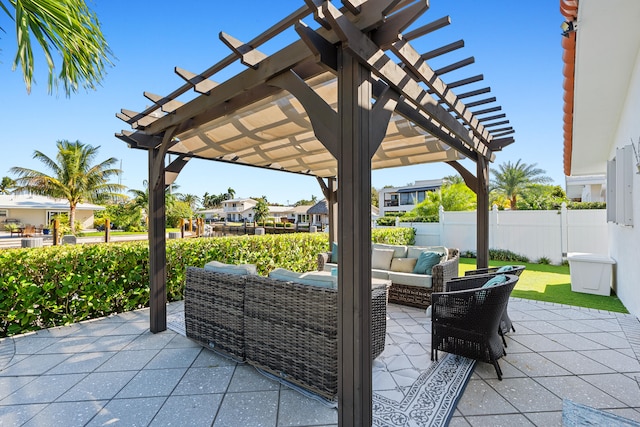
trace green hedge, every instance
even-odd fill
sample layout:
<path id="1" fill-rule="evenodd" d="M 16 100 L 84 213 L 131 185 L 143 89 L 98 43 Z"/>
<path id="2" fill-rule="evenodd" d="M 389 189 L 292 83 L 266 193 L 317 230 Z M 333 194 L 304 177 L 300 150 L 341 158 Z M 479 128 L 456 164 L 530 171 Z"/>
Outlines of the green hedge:
<path id="1" fill-rule="evenodd" d="M 0 250 L 0 337 L 84 320 L 145 307 L 149 305 L 148 243 L 144 241 L 89 245 L 72 245 L 4 250 Z M 167 297 L 169 301 L 182 300 L 186 266 L 202 266 L 211 259 L 229 263 L 256 263 L 259 273 L 265 275 L 274 268 L 281 267 L 300 272 L 315 270 L 317 253 L 330 250 L 327 235 L 323 233 L 298 233 L 294 234 L 167 240 Z M 414 229 L 394 229 L 390 230 L 372 230 L 372 241 L 391 243 L 413 243 Z"/>

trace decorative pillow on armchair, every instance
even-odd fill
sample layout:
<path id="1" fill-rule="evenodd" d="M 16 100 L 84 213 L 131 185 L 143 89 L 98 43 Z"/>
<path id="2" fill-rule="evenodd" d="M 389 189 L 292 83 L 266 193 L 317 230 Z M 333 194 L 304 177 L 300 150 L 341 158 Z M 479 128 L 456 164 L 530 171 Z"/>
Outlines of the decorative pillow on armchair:
<path id="1" fill-rule="evenodd" d="M 431 275 L 433 266 L 434 266 L 440 263 L 441 255 L 440 253 L 428 251 L 423 251 L 420 255 L 417 260 L 416 264 L 413 270 L 413 273 Z"/>
<path id="2" fill-rule="evenodd" d="M 488 288 L 502 284 L 506 282 L 507 281 L 507 277 L 503 274 L 498 274 L 487 281 L 482 287 L 483 288 Z"/>

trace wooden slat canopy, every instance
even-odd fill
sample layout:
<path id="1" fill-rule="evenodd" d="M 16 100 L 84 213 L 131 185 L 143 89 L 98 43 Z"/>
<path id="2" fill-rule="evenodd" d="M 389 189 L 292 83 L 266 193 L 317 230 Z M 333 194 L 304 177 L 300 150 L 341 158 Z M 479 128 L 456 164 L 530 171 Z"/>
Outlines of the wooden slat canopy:
<path id="1" fill-rule="evenodd" d="M 165 97 L 147 92 L 143 95 L 155 104 L 140 113 L 124 109 L 116 115 L 133 128 L 115 135 L 131 147 L 149 151 L 150 330 L 155 333 L 166 329 L 166 259 L 164 187 L 174 180 L 192 157 L 316 176 L 328 202 L 331 240 L 338 240 L 339 404 L 339 425 L 371 425 L 371 392 L 370 304 L 371 258 L 370 202 L 371 170 L 445 161 L 458 171 L 478 197 L 477 266 L 485 268 L 488 261 L 488 165 L 499 150 L 513 142 L 511 127 L 495 127 L 509 123 L 504 114 L 483 117 L 479 116 L 501 110 L 501 106 L 489 106 L 496 97 L 476 98 L 489 92 L 491 88 L 466 88 L 457 95 L 452 91 L 483 80 L 480 74 L 445 84 L 441 75 L 470 64 L 473 60 L 455 61 L 434 71 L 426 61 L 461 48 L 464 43 L 459 41 L 419 54 L 409 42 L 450 24 L 448 16 L 420 26 L 417 22 L 428 8 L 427 0 L 341 0 L 341 8 L 330 1 L 305 0 L 305 5 L 246 44 L 223 32 L 220 37 L 233 53 L 199 75 L 176 67 L 175 71 L 186 83 Z M 294 29 L 300 39 L 268 56 L 258 50 L 259 46 L 290 27 Z M 222 83 L 214 82 L 210 77 L 238 60 L 247 68 Z M 465 169 L 458 160 L 466 158 L 477 163 L 475 174 Z M 178 154 L 173 163 L 165 164 L 166 154 Z M 301 20 L 313 17 L 314 29 Z"/>

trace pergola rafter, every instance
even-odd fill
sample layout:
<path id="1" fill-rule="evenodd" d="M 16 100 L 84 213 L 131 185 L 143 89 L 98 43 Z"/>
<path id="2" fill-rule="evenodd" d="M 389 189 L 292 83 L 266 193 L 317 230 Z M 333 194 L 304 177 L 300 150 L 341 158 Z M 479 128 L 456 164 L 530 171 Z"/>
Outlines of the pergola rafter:
<path id="1" fill-rule="evenodd" d="M 457 96 L 452 89 L 480 82 L 485 77 L 477 75 L 446 84 L 439 76 L 474 63 L 472 58 L 454 61 L 434 71 L 426 61 L 460 49 L 465 42 L 459 41 L 419 54 L 409 42 L 451 24 L 448 16 L 410 30 L 429 8 L 426 0 L 343 0 L 341 9 L 326 0 L 305 0 L 305 5 L 248 43 L 221 32 L 220 39 L 232 50 L 231 54 L 199 75 L 176 67 L 175 72 L 186 82 L 167 96 L 143 93 L 154 104 L 140 113 L 124 109 L 116 115 L 135 129 L 115 135 L 131 147 L 149 151 L 151 332 L 159 332 L 166 328 L 166 290 L 164 216 L 164 187 L 172 182 L 191 159 L 205 159 L 315 176 L 328 202 L 330 218 L 330 239 L 339 242 L 338 304 L 339 308 L 339 425 L 371 425 L 370 282 L 371 278 L 370 237 L 370 207 L 371 169 L 445 161 L 457 170 L 478 197 L 478 267 L 488 263 L 488 165 L 494 158 L 494 152 L 513 142 L 510 128 L 493 129 L 505 115 L 478 116 L 501 110 L 500 106 L 473 111 L 469 108 L 496 102 L 494 97 L 479 100 L 461 101 L 489 92 L 491 88 L 471 89 Z M 258 47 L 287 28 L 294 28 L 300 39 L 267 56 Z M 225 81 L 217 83 L 210 78 L 237 60 L 247 68 Z M 475 175 L 458 162 L 466 157 L 476 163 Z M 318 26 L 314 29 L 300 20 L 312 15 Z M 165 165 L 166 154 L 178 155 L 172 163 Z M 189 100 L 177 99 L 192 94 Z M 390 54 L 401 60 L 397 64 Z"/>

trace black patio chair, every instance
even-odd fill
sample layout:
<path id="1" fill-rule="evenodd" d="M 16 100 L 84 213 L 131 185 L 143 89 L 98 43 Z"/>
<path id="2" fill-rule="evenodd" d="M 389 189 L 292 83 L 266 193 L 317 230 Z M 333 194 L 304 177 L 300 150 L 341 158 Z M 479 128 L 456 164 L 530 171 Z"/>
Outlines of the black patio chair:
<path id="1" fill-rule="evenodd" d="M 453 291 L 469 289 L 477 287 L 477 283 L 484 283 L 491 278 L 498 274 L 498 267 L 491 267 L 489 268 L 465 271 L 465 276 L 451 279 L 447 282 L 452 284 L 449 288 L 445 283 L 445 290 Z M 515 328 L 508 314 L 508 307 L 506 307 L 501 320 L 500 329 L 500 333 L 503 338 L 504 345 L 507 346 L 504 335 L 510 331 L 516 332 Z M 526 266 L 522 265 L 514 265 L 513 269 L 503 274 L 510 274 L 518 276 L 525 270 Z M 471 280 L 468 278 L 478 276 L 477 281 Z"/>
<path id="2" fill-rule="evenodd" d="M 518 276 L 512 275 L 506 275 L 506 282 L 490 287 L 485 288 L 477 287 L 466 290 L 437 293 L 432 293 L 432 339 L 431 360 L 438 360 L 438 350 L 471 358 L 493 364 L 499 380 L 502 380 L 502 372 L 497 360 L 506 354 L 504 345 L 499 332 L 500 322 L 511 292 L 518 280 Z M 479 286 L 483 285 L 478 281 Z"/>

